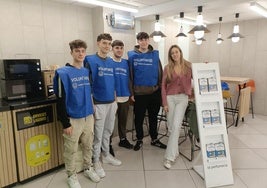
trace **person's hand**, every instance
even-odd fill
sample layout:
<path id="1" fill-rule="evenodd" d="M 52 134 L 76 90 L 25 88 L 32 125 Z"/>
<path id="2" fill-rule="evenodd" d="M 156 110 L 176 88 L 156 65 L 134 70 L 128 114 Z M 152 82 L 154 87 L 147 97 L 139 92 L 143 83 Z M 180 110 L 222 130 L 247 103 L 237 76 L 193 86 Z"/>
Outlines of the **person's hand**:
<path id="1" fill-rule="evenodd" d="M 73 127 L 71 125 L 70 127 L 63 129 L 64 134 L 69 135 L 71 135 L 73 131 Z"/>
<path id="2" fill-rule="evenodd" d="M 163 108 L 166 113 L 168 112 L 168 106 L 164 106 Z"/>
<path id="3" fill-rule="evenodd" d="M 131 96 L 131 99 L 134 103 L 135 101 L 134 96 L 135 95 Z"/>

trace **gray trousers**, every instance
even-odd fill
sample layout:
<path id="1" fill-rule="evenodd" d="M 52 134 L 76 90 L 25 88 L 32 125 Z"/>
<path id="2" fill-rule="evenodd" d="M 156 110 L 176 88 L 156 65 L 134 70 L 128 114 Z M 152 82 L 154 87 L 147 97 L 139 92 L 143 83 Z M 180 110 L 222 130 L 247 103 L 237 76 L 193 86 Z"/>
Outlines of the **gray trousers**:
<path id="1" fill-rule="evenodd" d="M 113 131 L 114 127 L 116 112 L 117 108 L 117 104 L 118 103 L 114 102 L 113 103 L 105 104 L 96 104 L 95 107 L 95 118 L 94 135 L 93 150 L 94 148 L 93 155 L 93 161 L 94 163 L 99 161 L 100 156 L 102 147 L 103 155 L 106 156 L 109 154 L 109 149 L 110 137 Z"/>

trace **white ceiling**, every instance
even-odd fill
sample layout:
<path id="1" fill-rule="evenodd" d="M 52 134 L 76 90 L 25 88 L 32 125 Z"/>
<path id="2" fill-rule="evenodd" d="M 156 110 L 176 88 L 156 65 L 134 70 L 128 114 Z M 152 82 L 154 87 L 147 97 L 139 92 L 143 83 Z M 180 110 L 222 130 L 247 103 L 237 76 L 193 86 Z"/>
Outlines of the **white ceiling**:
<path id="1" fill-rule="evenodd" d="M 179 16 L 179 12 L 184 12 L 185 18 L 195 19 L 197 15 L 197 6 L 203 6 L 203 10 L 202 14 L 207 24 L 213 24 L 219 22 L 219 17 L 223 17 L 223 22 L 230 22 L 235 21 L 235 13 L 240 13 L 238 21 L 253 19 L 264 18 L 253 11 L 249 7 L 251 0 L 110 0 L 107 2 L 113 2 L 122 4 L 134 8 L 138 8 L 139 12 L 135 14 L 136 19 L 143 20 L 151 20 L 155 19 L 155 15 L 159 14 L 161 18 L 171 18 L 174 16 Z M 86 4 L 79 3 L 75 0 L 54 0 L 64 3 L 78 4 L 82 6 L 94 7 L 94 6 Z M 258 3 L 267 8 L 267 0 L 257 0 L 257 4 Z M 108 0 L 101 0 L 106 1 Z"/>

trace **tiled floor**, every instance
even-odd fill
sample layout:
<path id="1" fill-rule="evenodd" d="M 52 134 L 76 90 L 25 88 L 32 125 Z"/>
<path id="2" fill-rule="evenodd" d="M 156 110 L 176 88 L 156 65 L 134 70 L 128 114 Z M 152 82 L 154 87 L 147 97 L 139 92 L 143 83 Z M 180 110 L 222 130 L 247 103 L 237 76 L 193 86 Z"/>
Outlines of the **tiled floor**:
<path id="1" fill-rule="evenodd" d="M 142 150 L 136 151 L 124 149 L 117 146 L 118 138 L 113 140 L 116 157 L 122 160 L 123 164 L 119 167 L 115 167 L 108 165 L 104 165 L 106 176 L 100 183 L 96 184 L 85 178 L 81 172 L 78 176 L 82 187 L 99 188 L 205 188 L 204 180 L 192 169 L 193 162 L 190 162 L 181 155 L 171 170 L 166 170 L 162 164 L 164 150 L 150 146 L 150 140 L 148 136 L 144 140 L 144 145 Z M 249 114 L 245 119 L 245 122 L 240 122 L 238 127 L 229 127 L 228 132 L 234 179 L 234 185 L 224 187 L 233 188 L 267 188 L 267 116 L 257 115 L 253 120 Z M 63 168 L 46 175 L 27 183 L 17 185 L 16 188 L 60 188 L 67 187 L 66 180 L 66 176 Z M 189 150 L 189 142 L 186 142 L 179 148 L 185 151 Z M 168 138 L 164 137 L 161 142 L 166 143 Z"/>

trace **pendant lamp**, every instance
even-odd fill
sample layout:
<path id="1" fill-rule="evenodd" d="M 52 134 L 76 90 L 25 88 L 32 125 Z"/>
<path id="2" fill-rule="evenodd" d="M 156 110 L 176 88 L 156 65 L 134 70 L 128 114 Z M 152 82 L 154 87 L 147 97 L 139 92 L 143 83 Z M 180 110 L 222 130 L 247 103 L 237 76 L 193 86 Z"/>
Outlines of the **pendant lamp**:
<path id="1" fill-rule="evenodd" d="M 154 39 L 153 40 L 156 42 L 159 42 L 160 41 L 162 37 L 166 37 L 166 35 L 161 32 L 160 29 L 159 17 L 161 16 L 157 15 L 155 16 L 156 20 L 155 27 L 155 31 L 150 34 L 150 37 Z"/>

